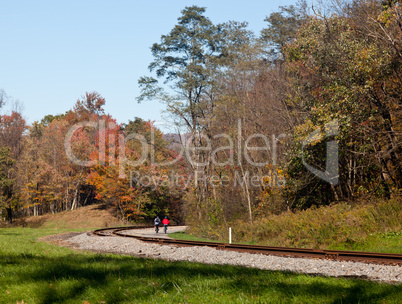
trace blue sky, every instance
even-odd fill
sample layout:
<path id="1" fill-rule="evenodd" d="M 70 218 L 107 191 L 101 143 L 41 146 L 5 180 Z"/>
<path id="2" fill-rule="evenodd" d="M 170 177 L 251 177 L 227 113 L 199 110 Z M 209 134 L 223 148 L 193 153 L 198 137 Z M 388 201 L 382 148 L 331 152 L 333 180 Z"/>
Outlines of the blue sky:
<path id="1" fill-rule="evenodd" d="M 29 124 L 42 118 L 46 115 L 63 113 L 72 108 L 78 98 L 86 92 L 96 91 L 106 98 L 105 110 L 121 123 L 127 122 L 137 116 L 146 119 L 161 121 L 161 111 L 165 108 L 155 100 L 138 104 L 135 99 L 139 94 L 137 79 L 144 75 L 149 75 L 147 67 L 152 60 L 150 46 L 155 42 L 159 42 L 161 35 L 168 33 L 176 23 L 182 9 L 186 6 L 196 5 L 208 8 L 205 15 L 215 23 L 225 22 L 229 20 L 248 21 L 250 29 L 257 33 L 267 24 L 262 20 L 280 6 L 293 4 L 297 1 L 259 1 L 255 0 L 243 1 L 186 1 L 182 0 L 160 1 L 98 1 L 94 0 L 40 1 L 0 0 L 0 88 L 13 98 L 21 101 L 24 106 L 24 114 Z"/>

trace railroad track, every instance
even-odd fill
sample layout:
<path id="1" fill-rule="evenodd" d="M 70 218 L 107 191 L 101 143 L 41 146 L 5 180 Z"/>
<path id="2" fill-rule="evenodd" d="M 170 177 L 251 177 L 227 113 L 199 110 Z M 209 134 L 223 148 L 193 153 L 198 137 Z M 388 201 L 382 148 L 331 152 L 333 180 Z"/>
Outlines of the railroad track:
<path id="1" fill-rule="evenodd" d="M 298 248 L 286 247 L 278 247 L 254 245 L 233 244 L 214 242 L 191 241 L 185 240 L 179 240 L 128 234 L 122 233 L 128 230 L 154 228 L 147 226 L 136 226 L 134 227 L 124 227 L 99 229 L 92 232 L 94 235 L 101 236 L 115 236 L 131 238 L 135 238 L 142 241 L 150 243 L 157 243 L 163 245 L 190 246 L 205 246 L 215 248 L 219 250 L 224 250 L 260 254 L 282 256 L 291 257 L 325 259 L 381 264 L 394 265 L 402 266 L 402 254 L 396 254 L 369 252 L 347 251 Z"/>

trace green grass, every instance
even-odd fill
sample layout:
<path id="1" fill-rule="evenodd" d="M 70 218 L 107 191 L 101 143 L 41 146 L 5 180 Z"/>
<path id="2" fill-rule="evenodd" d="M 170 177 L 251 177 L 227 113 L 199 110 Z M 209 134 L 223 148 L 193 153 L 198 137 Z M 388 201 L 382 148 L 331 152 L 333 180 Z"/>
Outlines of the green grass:
<path id="1" fill-rule="evenodd" d="M 376 252 L 391 253 L 402 254 L 402 232 L 389 232 L 387 233 L 380 233 L 372 234 L 361 240 L 351 243 L 346 242 L 335 245 L 329 247 L 329 249 L 340 250 L 351 250 L 355 251 Z"/>
<path id="2" fill-rule="evenodd" d="M 98 254 L 87 252 L 76 252 L 69 249 L 37 241 L 37 237 L 62 232 L 47 229 L 13 228 L 14 229 L 0 229 L 0 303 L 45 303 L 398 303 L 402 296 L 402 285 L 389 285 L 361 280 L 328 278 L 281 272 L 265 271 L 239 267 L 211 265 L 183 262 L 171 262 L 107 254 Z"/>
<path id="3" fill-rule="evenodd" d="M 169 233 L 168 236 L 174 239 L 181 240 L 200 241 L 212 242 L 225 243 L 224 241 L 218 240 L 213 240 L 205 238 L 201 238 L 184 231 L 180 231 L 182 232 Z"/>

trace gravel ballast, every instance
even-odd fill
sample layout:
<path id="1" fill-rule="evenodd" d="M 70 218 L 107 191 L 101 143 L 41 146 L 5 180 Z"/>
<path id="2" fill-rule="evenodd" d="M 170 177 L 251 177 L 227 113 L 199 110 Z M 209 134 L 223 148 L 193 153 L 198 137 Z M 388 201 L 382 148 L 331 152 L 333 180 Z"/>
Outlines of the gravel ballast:
<path id="1" fill-rule="evenodd" d="M 107 252 L 151 258 L 155 258 L 173 261 L 186 261 L 210 264 L 225 264 L 249 267 L 267 270 L 276 270 L 327 276 L 340 277 L 358 277 L 375 281 L 388 282 L 402 282 L 402 266 L 396 266 L 371 264 L 356 262 L 337 261 L 318 259 L 296 258 L 283 257 L 218 250 L 207 247 L 179 247 L 172 245 L 162 245 L 143 242 L 133 238 L 125 238 L 114 236 L 104 237 L 83 233 L 62 241 L 77 249 L 103 252 Z M 152 232 L 144 230 L 144 236 Z M 137 235 L 141 231 L 136 231 Z"/>

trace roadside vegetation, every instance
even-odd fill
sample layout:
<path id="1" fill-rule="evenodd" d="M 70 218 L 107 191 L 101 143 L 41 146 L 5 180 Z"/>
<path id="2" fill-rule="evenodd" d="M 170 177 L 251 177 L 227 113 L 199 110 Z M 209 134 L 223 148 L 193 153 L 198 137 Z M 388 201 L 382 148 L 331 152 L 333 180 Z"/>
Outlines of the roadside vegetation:
<path id="1" fill-rule="evenodd" d="M 223 241 L 228 243 L 228 227 L 232 227 L 232 241 L 238 243 L 245 243 L 272 246 L 280 246 L 310 248 L 333 249 L 380 252 L 397 253 L 402 254 L 402 232 L 401 228 L 402 208 L 402 200 L 393 199 L 373 203 L 363 202 L 352 205 L 345 203 L 309 209 L 297 212 L 286 212 L 279 215 L 272 215 L 263 219 L 250 224 L 239 220 L 234 222 L 214 226 L 208 225 L 198 225 L 190 228 L 188 232 L 171 234 L 172 238 Z"/>
<path id="2" fill-rule="evenodd" d="M 402 293 L 402 285 L 383 284 L 362 280 L 339 278 L 329 278 L 282 272 L 264 271 L 239 267 L 200 264 L 183 262 L 173 262 L 107 254 L 98 254 L 87 252 L 80 252 L 38 241 L 38 238 L 60 232 L 71 232 L 71 229 L 57 230 L 52 229 L 9 228 L 0 230 L 0 303 L 92 303 L 214 303 L 399 303 Z M 16 243 L 19 246 L 9 246 Z"/>

